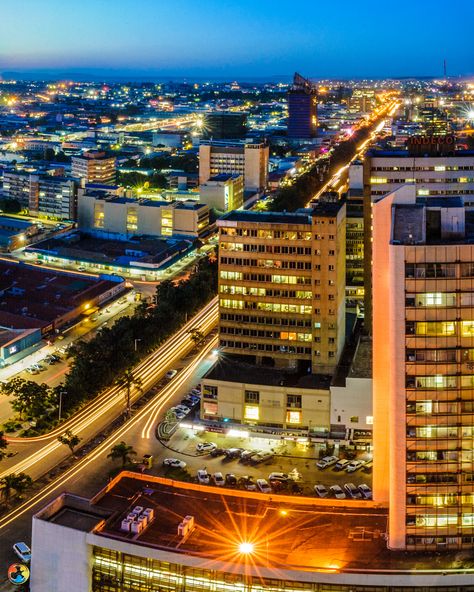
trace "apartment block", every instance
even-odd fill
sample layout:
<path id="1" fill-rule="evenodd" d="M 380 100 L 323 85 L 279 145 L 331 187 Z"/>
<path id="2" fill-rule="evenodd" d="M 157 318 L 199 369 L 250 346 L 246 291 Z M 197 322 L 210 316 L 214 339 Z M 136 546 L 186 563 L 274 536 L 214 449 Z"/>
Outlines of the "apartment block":
<path id="1" fill-rule="evenodd" d="M 314 373 L 332 373 L 337 365 L 345 340 L 345 206 L 343 202 L 321 203 L 311 209 L 304 209 L 289 213 L 239 211 L 230 213 L 218 220 L 219 234 L 219 253 L 220 345 L 225 353 L 247 356 L 252 362 L 296 369 L 305 367 Z"/>
<path id="2" fill-rule="evenodd" d="M 258 192 L 262 191 L 267 187 L 268 171 L 269 149 L 268 144 L 255 142 L 201 141 L 199 149 L 199 181 L 201 185 L 216 175 L 223 174 L 233 174 L 244 175 L 244 189 L 249 191 Z"/>
<path id="3" fill-rule="evenodd" d="M 436 551 L 473 548 L 474 542 L 474 223 L 474 213 L 466 208 L 461 197 L 419 197 L 414 186 L 401 188 L 373 203 L 373 277 L 374 493 L 375 501 L 389 502 L 388 546 L 393 549 Z"/>
<path id="4" fill-rule="evenodd" d="M 109 156 L 104 152 L 91 151 L 83 153 L 81 156 L 72 156 L 72 176 L 80 179 L 85 183 L 94 183 L 110 185 L 115 185 L 116 181 L 116 160 L 114 156 Z"/>

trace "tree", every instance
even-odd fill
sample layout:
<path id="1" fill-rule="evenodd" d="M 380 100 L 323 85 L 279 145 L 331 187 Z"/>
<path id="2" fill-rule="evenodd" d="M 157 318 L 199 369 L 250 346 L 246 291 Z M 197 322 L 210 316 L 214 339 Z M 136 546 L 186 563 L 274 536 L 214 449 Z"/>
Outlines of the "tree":
<path id="1" fill-rule="evenodd" d="M 74 456 L 74 450 L 78 445 L 82 439 L 80 437 L 72 433 L 72 431 L 68 429 L 63 435 L 58 437 L 58 441 L 62 444 L 66 445 L 70 450 L 72 455 Z"/>
<path id="2" fill-rule="evenodd" d="M 14 492 L 20 495 L 32 484 L 32 480 L 29 476 L 22 472 L 17 474 L 14 473 L 7 475 L 0 479 L 0 489 L 2 493 L 2 496 L 6 504 L 8 504 Z"/>
<path id="3" fill-rule="evenodd" d="M 204 334 L 201 330 L 197 328 L 193 328 L 188 332 L 192 341 L 194 342 L 195 346 L 198 346 L 205 339 L 205 335 Z"/>
<path id="4" fill-rule="evenodd" d="M 121 443 L 114 445 L 107 457 L 113 459 L 111 460 L 116 460 L 120 459 L 122 462 L 122 469 L 126 464 L 131 462 L 131 457 L 136 456 L 136 452 L 132 446 L 128 445 L 123 441 L 119 442 Z"/>
<path id="5" fill-rule="evenodd" d="M 142 381 L 139 377 L 135 377 L 131 368 L 129 368 L 117 379 L 116 384 L 121 388 L 125 388 L 126 408 L 126 414 L 128 418 L 131 413 L 131 391 L 134 386 L 138 391 L 142 392 Z"/>
<path id="6" fill-rule="evenodd" d="M 20 420 L 25 412 L 26 416 L 37 417 L 43 415 L 47 410 L 51 404 L 52 390 L 44 383 L 40 384 L 17 377 L 15 377 L 2 386 L 2 393 L 14 397 L 12 404 L 12 408 L 19 413 Z"/>
<path id="7" fill-rule="evenodd" d="M 0 460 L 1 460 L 6 456 L 6 452 L 5 451 L 8 446 L 8 442 L 4 435 L 4 431 L 0 431 Z"/>

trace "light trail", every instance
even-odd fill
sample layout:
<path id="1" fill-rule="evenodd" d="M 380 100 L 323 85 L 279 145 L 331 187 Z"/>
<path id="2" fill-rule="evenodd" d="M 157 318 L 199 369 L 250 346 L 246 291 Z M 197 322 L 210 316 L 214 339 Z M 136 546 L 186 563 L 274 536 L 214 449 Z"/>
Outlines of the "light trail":
<path id="1" fill-rule="evenodd" d="M 80 436 L 82 432 L 104 417 L 109 410 L 124 400 L 123 388 L 115 386 L 106 390 L 91 403 L 62 425 L 46 435 L 32 438 L 21 438 L 9 439 L 9 442 L 49 442 L 25 459 L 17 463 L 1 473 L 0 478 L 10 473 L 26 472 L 37 463 L 45 463 L 46 458 L 63 445 L 57 441 L 57 436 L 62 434 L 68 429 L 73 430 L 75 434 Z M 218 314 L 217 298 L 216 297 L 180 330 L 156 351 L 140 363 L 133 371 L 135 377 L 141 379 L 143 392 L 149 390 L 156 381 L 158 376 L 164 373 L 171 364 L 184 355 L 192 348 L 194 344 L 189 333 L 192 328 L 198 327 L 205 334 L 209 333 L 217 324 Z M 132 389 L 131 398 L 132 402 L 142 393 L 137 389 Z M 47 472 L 51 467 L 45 467 L 43 473 Z M 53 467 L 58 463 L 54 462 Z"/>
<path id="2" fill-rule="evenodd" d="M 150 413 L 156 419 L 161 410 L 176 393 L 186 379 L 180 380 L 181 373 L 161 391 L 158 400 L 152 399 L 141 408 L 134 417 L 129 420 L 77 463 L 43 488 L 42 490 L 0 519 L 0 531 L 24 514 L 32 509 L 38 504 L 47 499 L 52 492 L 66 481 L 74 477 L 108 450 L 116 443 L 122 440 L 127 432 L 133 428 L 144 419 L 148 418 Z M 185 370 L 189 370 L 186 378 L 192 374 L 203 360 L 215 346 L 216 337 L 193 360 Z M 147 426 L 151 422 L 147 421 Z"/>

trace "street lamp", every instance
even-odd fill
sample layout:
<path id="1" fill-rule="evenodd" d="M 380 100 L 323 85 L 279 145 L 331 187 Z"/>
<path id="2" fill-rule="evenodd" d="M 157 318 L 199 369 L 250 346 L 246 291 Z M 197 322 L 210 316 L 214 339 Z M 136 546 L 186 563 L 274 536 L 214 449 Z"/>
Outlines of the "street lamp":
<path id="1" fill-rule="evenodd" d="M 58 417 L 58 421 L 61 421 L 62 405 L 62 398 L 63 394 L 66 394 L 66 391 L 60 390 L 59 393 L 59 407 L 58 412 L 59 410 Z"/>
<path id="2" fill-rule="evenodd" d="M 138 342 L 140 342 L 143 340 L 141 339 L 134 339 L 134 351 L 137 352 L 138 348 Z"/>
<path id="3" fill-rule="evenodd" d="M 247 555 L 253 553 L 254 549 L 254 547 L 253 543 L 247 542 L 241 542 L 238 548 L 240 553 L 243 554 Z"/>

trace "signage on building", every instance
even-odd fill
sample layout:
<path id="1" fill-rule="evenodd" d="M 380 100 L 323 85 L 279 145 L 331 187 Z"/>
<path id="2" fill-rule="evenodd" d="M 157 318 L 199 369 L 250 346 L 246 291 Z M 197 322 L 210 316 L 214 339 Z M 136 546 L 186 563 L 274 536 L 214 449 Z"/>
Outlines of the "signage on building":
<path id="1" fill-rule="evenodd" d="M 456 137 L 453 135 L 425 135 L 423 136 L 414 136 L 409 138 L 407 143 L 408 149 L 411 154 L 432 155 L 440 155 L 449 153 L 454 151 L 456 147 Z"/>
<path id="2" fill-rule="evenodd" d="M 29 568 L 23 564 L 16 563 L 9 566 L 8 571 L 8 578 L 11 583 L 18 585 L 24 584 L 28 581 L 30 574 Z"/>

